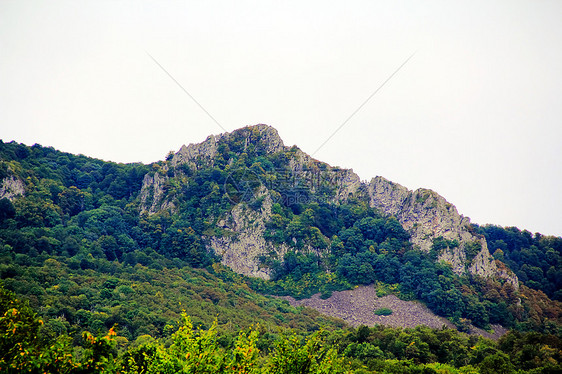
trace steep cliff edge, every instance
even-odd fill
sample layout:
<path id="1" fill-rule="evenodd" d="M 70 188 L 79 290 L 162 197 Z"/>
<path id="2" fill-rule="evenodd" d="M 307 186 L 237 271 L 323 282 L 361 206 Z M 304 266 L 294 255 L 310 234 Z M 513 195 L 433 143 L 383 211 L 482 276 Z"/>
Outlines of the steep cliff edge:
<path id="1" fill-rule="evenodd" d="M 244 152 L 250 145 L 259 148 L 265 154 L 272 154 L 284 150 L 284 145 L 277 131 L 273 127 L 263 124 L 248 127 L 228 133 L 208 136 L 206 140 L 201 143 L 195 144 L 183 145 L 178 152 L 174 154 L 171 160 L 171 166 L 175 167 L 182 164 L 186 164 L 193 169 L 197 169 L 206 166 L 214 164 L 214 158 L 219 151 L 220 144 L 239 143 L 240 147 L 234 150 Z"/>
<path id="2" fill-rule="evenodd" d="M 141 212 L 151 214 L 156 213 L 161 210 L 174 210 L 175 207 L 172 201 L 168 200 L 165 191 L 165 185 L 169 178 L 165 175 L 164 176 L 157 172 L 146 174 L 143 179 L 143 182 L 139 196 L 140 198 L 140 204 Z"/>
<path id="3" fill-rule="evenodd" d="M 218 163 L 222 163 L 222 169 L 228 169 L 229 176 L 223 186 L 218 186 L 219 192 L 234 204 L 233 208 L 217 219 L 217 226 L 228 235 L 207 237 L 210 248 L 221 257 L 221 262 L 241 274 L 270 279 L 270 270 L 261 264 L 261 257 L 272 256 L 282 259 L 288 248 L 285 244 L 274 245 L 264 239 L 265 223 L 271 219 L 271 206 L 274 202 L 282 202 L 279 194 L 266 188 L 279 183 L 286 183 L 295 193 L 288 199 L 295 199 L 288 204 L 299 203 L 301 199 L 306 200 L 305 191 L 317 192 L 322 188 L 329 190 L 328 199 L 334 203 L 346 199 L 357 190 L 361 183 L 359 177 L 351 170 L 335 168 L 314 159 L 296 147 L 286 147 L 275 128 L 261 124 L 240 129 L 233 132 L 209 136 L 203 143 L 185 145 L 176 153 L 156 167 L 154 171 L 145 175 L 139 196 L 141 213 L 153 214 L 163 210 L 177 213 L 178 197 L 172 190 L 172 186 L 186 186 L 189 182 L 185 175 L 207 168 L 216 167 Z M 232 154 L 242 157 L 246 153 L 254 150 L 265 157 L 280 157 L 282 166 L 270 166 L 270 170 L 279 177 L 274 180 L 269 180 L 258 173 L 233 164 Z M 256 199 L 262 200 L 260 209 L 251 209 L 247 204 Z M 234 196 L 226 187 L 227 182 L 232 182 L 238 190 Z M 237 174 L 240 169 L 244 170 L 241 177 Z M 260 188 L 255 190 L 256 184 Z"/>
<path id="4" fill-rule="evenodd" d="M 423 189 L 412 191 L 405 187 L 379 176 L 372 179 L 368 186 L 368 190 L 371 206 L 387 214 L 394 216 L 411 235 L 411 242 L 422 250 L 427 252 L 431 250 L 435 239 L 441 238 L 446 240 L 446 243 L 455 243 L 455 245 L 448 245 L 438 253 L 439 259 L 451 264 L 455 273 L 461 275 L 467 272 L 484 277 L 496 277 L 504 279 L 518 290 L 518 280 L 515 274 L 503 270 L 499 270 L 493 258 L 489 252 L 485 238 L 474 234 L 471 229 L 470 219 L 459 214 L 455 206 L 450 203 L 434 191 Z"/>

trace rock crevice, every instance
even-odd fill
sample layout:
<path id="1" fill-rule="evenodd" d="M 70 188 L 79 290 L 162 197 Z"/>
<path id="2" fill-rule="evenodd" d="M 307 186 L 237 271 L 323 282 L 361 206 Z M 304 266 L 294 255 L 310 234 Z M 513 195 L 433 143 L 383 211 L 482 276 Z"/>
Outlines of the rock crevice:
<path id="1" fill-rule="evenodd" d="M 259 192 L 264 197 L 261 208 L 257 211 L 250 208 L 244 203 L 237 204 L 225 219 L 219 221 L 218 226 L 231 232 L 232 236 L 214 237 L 209 238 L 210 246 L 216 255 L 221 256 L 221 263 L 229 267 L 239 274 L 267 279 L 271 278 L 271 269 L 263 265 L 261 260 L 262 256 L 275 256 L 282 258 L 288 250 L 287 245 L 274 245 L 264 239 L 265 223 L 271 215 L 272 200 L 264 187 Z"/>

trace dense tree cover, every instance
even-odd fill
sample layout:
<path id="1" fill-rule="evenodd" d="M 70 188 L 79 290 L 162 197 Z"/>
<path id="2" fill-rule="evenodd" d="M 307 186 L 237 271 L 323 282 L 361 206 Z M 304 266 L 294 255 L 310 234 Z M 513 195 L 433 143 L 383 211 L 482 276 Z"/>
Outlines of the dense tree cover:
<path id="1" fill-rule="evenodd" d="M 538 233 L 532 234 L 526 230 L 522 231 L 515 227 L 504 228 L 493 225 L 477 226 L 477 230 L 487 238 L 489 248 L 494 257 L 508 265 L 516 274 L 521 282 L 531 288 L 542 291 L 551 299 L 562 301 L 562 238 L 542 235 Z"/>
<path id="2" fill-rule="evenodd" d="M 188 266 L 175 267 L 174 262 L 152 253 L 137 252 L 138 256 L 150 263 L 148 267 L 138 263 L 133 266 L 103 259 L 90 258 L 87 266 L 84 270 L 76 260 L 62 257 L 40 256 L 34 259 L 16 255 L 12 262 L 5 252 L 2 258 L 4 271 L 12 271 L 1 281 L 5 286 L 28 299 L 32 307 L 39 311 L 45 323 L 45 328 L 53 337 L 60 333 L 66 333 L 76 338 L 85 331 L 98 332 L 103 331 L 116 323 L 120 326 L 120 334 L 129 342 L 135 342 L 138 338 L 148 334 L 154 337 L 163 337 L 169 335 L 168 322 L 179 318 L 181 310 L 187 310 L 196 325 L 209 326 L 215 318 L 222 324 L 234 329 L 243 328 L 258 322 L 263 326 L 271 329 L 275 327 L 296 328 L 307 331 L 318 329 L 321 324 L 328 324 L 335 327 L 342 326 L 341 322 L 319 315 L 316 311 L 295 309 L 285 301 L 257 294 L 244 283 L 242 277 L 216 264 L 208 270 L 194 269 Z"/>
<path id="3" fill-rule="evenodd" d="M 118 325 L 97 336 L 85 331 L 76 347 L 72 346 L 70 336 L 62 332 L 56 339 L 50 339 L 43 322 L 24 301 L 17 299 L 13 293 L 0 288 L 0 371 L 8 373 L 32 372 L 75 373 L 282 373 L 290 374 L 323 373 L 557 373 L 562 369 L 562 341 L 555 336 L 536 333 L 510 333 L 497 342 L 466 335 L 450 329 L 435 330 L 424 327 L 405 329 L 361 326 L 357 329 L 326 331 L 321 330 L 304 335 L 289 331 L 283 332 L 272 338 L 271 334 L 258 325 L 237 331 L 235 335 L 222 335 L 216 320 L 207 328 L 195 326 L 186 314 L 182 313 L 178 323 L 168 326 L 173 332 L 166 338 L 156 339 L 146 334 L 133 345 L 124 348 Z"/>
<path id="4" fill-rule="evenodd" d="M 414 370 L 401 371 L 396 368 L 440 363 L 455 368 L 464 368 L 463 372 L 502 372 L 497 370 L 499 364 L 510 369 L 505 372 L 513 373 L 520 369 L 553 372 L 559 369 L 562 351 L 560 349 L 562 341 L 555 336 L 536 333 L 526 333 L 510 332 L 497 342 L 474 336 L 469 336 L 447 328 L 438 330 L 420 326 L 412 329 L 387 328 L 380 326 L 371 328 L 361 326 L 343 337 L 338 342 L 345 356 L 358 360 L 369 369 L 384 372 L 418 372 Z"/>
<path id="5" fill-rule="evenodd" d="M 195 323 L 208 326 L 218 314 L 220 322 L 228 321 L 233 328 L 243 327 L 257 321 L 264 325 L 292 326 L 308 330 L 327 320 L 309 311 L 300 313 L 285 302 L 257 295 L 245 285 L 243 280 L 214 262 L 214 256 L 207 249 L 201 235 L 209 224 L 196 217 L 207 214 L 192 212 L 213 207 L 202 199 L 191 199 L 200 202 L 196 209 L 186 209 L 186 215 L 178 216 L 165 211 L 154 215 L 139 214 L 137 197 L 144 174 L 150 170 L 149 166 L 115 164 L 59 152 L 39 146 L 28 147 L 14 143 L 0 143 L 1 169 L 5 176 L 15 175 L 26 183 L 26 195 L 11 202 L 6 199 L 0 199 L 0 277 L 6 287 L 29 299 L 32 306 L 38 310 L 53 333 L 65 332 L 77 337 L 85 330 L 96 332 L 119 322 L 122 335 L 131 341 L 144 334 L 164 336 L 167 321 L 178 318 L 181 308 L 187 309 Z M 199 190 L 198 183 L 190 183 L 189 193 Z M 125 186 L 134 193 L 125 193 L 117 186 Z M 205 175 L 195 179 L 207 184 Z M 81 185 L 79 180 L 89 180 Z"/>
<path id="6" fill-rule="evenodd" d="M 93 337 L 88 331 L 83 334 L 83 340 L 79 350 L 75 353 L 72 346 L 70 337 L 65 334 L 59 334 L 56 338 L 52 339 L 42 334 L 44 323 L 26 303 L 16 298 L 14 294 L 0 287 L 0 371 L 4 373 L 93 373 L 103 372 L 114 366 L 114 358 L 117 352 L 114 348 L 113 339 L 115 331 L 110 328 L 106 336 Z"/>
<path id="7" fill-rule="evenodd" d="M 509 327 L 524 327 L 517 323 L 527 318 L 518 305 L 519 300 L 514 290 L 507 284 L 470 276 L 460 277 L 454 274 L 448 264 L 436 262 L 437 254 L 442 248 L 458 246 L 458 243 L 436 238 L 430 254 L 414 249 L 408 241 L 409 236 L 394 218 L 382 217 L 375 211 L 359 201 L 350 200 L 331 209 L 331 238 L 324 237 L 322 242 L 309 233 L 326 232 L 322 225 L 316 225 L 316 212 L 322 210 L 322 205 L 315 202 L 300 208 L 301 214 L 294 214 L 291 209 L 284 209 L 278 203 L 273 208 L 274 214 L 270 223 L 268 235 L 294 247 L 294 251 L 288 252 L 283 259 L 270 262 L 274 272 L 274 282 L 265 284 L 255 281 L 262 286 L 257 289 L 280 294 L 289 294 L 299 297 L 307 297 L 319 291 L 327 298 L 332 291 L 348 288 L 354 285 L 364 285 L 380 282 L 399 285 L 400 297 L 422 300 L 436 313 L 449 318 L 460 328 L 465 328 L 469 323 L 486 328 L 491 324 L 499 323 Z M 315 248 L 314 241 L 329 243 L 327 251 L 322 253 L 302 250 L 306 245 Z M 553 312 L 550 318 L 558 319 L 561 313 Z M 543 322 L 539 317 L 533 328 Z"/>
<path id="8" fill-rule="evenodd" d="M 173 331 L 167 340 L 156 340 L 148 335 L 128 350 L 119 350 L 119 345 L 125 337 L 117 336 L 116 327 L 110 328 L 105 336 L 101 335 L 97 337 L 88 332 L 83 333 L 77 349 L 73 349 L 70 337 L 62 332 L 53 342 L 43 330 L 43 323 L 26 303 L 17 299 L 13 293 L 0 288 L 0 366 L 0 371 L 7 373 L 38 372 L 61 373 L 232 373 L 338 373 L 348 372 L 344 368 L 343 359 L 334 348 L 326 347 L 322 344 L 322 337 L 318 332 L 304 339 L 296 335 L 289 337 L 282 336 L 272 343 L 267 339 L 260 345 L 271 349 L 271 353 L 262 360 L 258 360 L 260 351 L 257 344 L 258 330 L 241 330 L 235 338 L 219 337 L 216 320 L 209 328 L 195 327 L 188 316 L 184 312 L 178 325 L 170 327 Z"/>

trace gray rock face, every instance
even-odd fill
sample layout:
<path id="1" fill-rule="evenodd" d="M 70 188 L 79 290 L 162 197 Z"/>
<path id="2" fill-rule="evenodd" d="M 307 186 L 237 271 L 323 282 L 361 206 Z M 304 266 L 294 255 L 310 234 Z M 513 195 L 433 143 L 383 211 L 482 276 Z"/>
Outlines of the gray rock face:
<path id="1" fill-rule="evenodd" d="M 251 145 L 267 155 L 285 151 L 289 158 L 289 170 L 284 170 L 285 177 L 297 186 L 302 186 L 315 192 L 319 187 L 327 185 L 335 191 L 335 196 L 331 202 L 335 202 L 347 199 L 361 184 L 359 177 L 351 170 L 333 168 L 312 158 L 297 148 L 285 147 L 277 131 L 272 127 L 265 125 L 257 125 L 238 130 L 234 132 L 209 136 L 203 143 L 185 145 L 173 156 L 168 164 L 163 167 L 164 171 L 184 165 L 193 170 L 212 166 L 219 151 L 220 144 L 243 143 L 242 153 Z M 274 245 L 264 239 L 265 223 L 271 216 L 272 199 L 267 189 L 266 182 L 262 181 L 262 186 L 256 197 L 265 197 L 259 212 L 252 210 L 244 203 L 237 204 L 227 215 L 219 220 L 219 226 L 233 234 L 229 236 L 207 238 L 213 251 L 221 256 L 223 264 L 241 274 L 270 279 L 270 270 L 262 265 L 260 259 L 264 255 L 282 258 L 289 248 L 285 245 Z M 149 214 L 168 209 L 174 211 L 173 196 L 167 196 L 166 186 L 170 178 L 157 172 L 145 175 L 140 195 L 140 210 Z M 307 250 L 315 251 L 314 247 Z"/>
<path id="2" fill-rule="evenodd" d="M 171 163 L 174 167 L 181 164 L 188 164 L 191 168 L 195 169 L 199 166 L 201 162 L 207 162 L 212 164 L 212 160 L 217 153 L 218 144 L 222 140 L 227 142 L 233 139 L 235 133 L 243 133 L 246 129 L 245 148 L 255 139 L 260 139 L 260 143 L 268 154 L 275 153 L 284 150 L 284 145 L 276 129 L 268 125 L 260 124 L 258 125 L 244 128 L 235 132 L 209 136 L 204 142 L 197 144 L 190 144 L 187 146 L 183 145 L 177 153 L 172 158 Z"/>
<path id="3" fill-rule="evenodd" d="M 177 153 L 173 157 L 171 161 L 173 167 L 182 164 L 188 164 L 191 168 L 196 169 L 198 165 L 197 161 L 206 161 L 211 160 L 216 155 L 217 149 L 217 142 L 221 139 L 222 135 L 210 135 L 204 142 L 197 144 L 190 144 L 187 146 L 183 145 Z"/>
<path id="4" fill-rule="evenodd" d="M 468 229 L 471 221 L 458 213 L 456 207 L 448 202 L 441 196 L 433 191 L 425 189 L 419 189 L 415 191 L 411 191 L 400 185 L 389 181 L 381 177 L 377 177 L 372 179 L 368 186 L 370 205 L 388 214 L 395 216 L 412 237 L 411 241 L 422 250 L 427 251 L 431 249 L 433 239 L 440 236 L 448 240 L 457 240 L 461 242 L 467 242 L 475 239 Z"/>
<path id="5" fill-rule="evenodd" d="M 314 159 L 310 156 L 297 148 L 292 153 L 292 158 L 289 159 L 289 166 L 291 170 L 291 179 L 300 185 L 305 186 L 315 193 L 321 187 L 329 186 L 329 188 L 334 189 L 335 195 L 327 202 L 336 203 L 346 200 L 360 188 L 361 184 L 359 176 L 354 173 L 352 169 L 343 169 L 326 164 Z M 290 149 L 286 147 L 285 150 Z"/>
<path id="6" fill-rule="evenodd" d="M 444 249 L 439 255 L 439 259 L 451 264 L 454 272 L 461 275 L 467 272 L 484 277 L 496 277 L 505 279 L 517 289 L 518 285 L 517 277 L 511 272 L 498 270 L 495 261 L 489 252 L 485 238 L 472 233 L 470 219 L 459 214 L 455 206 L 446 201 L 443 197 L 431 190 L 421 189 L 414 191 L 380 177 L 375 177 L 368 185 L 368 192 L 371 206 L 383 212 L 396 217 L 401 224 L 411 234 L 411 242 L 422 250 L 427 252 L 431 249 L 434 239 L 440 237 L 452 241 L 458 241 L 458 247 Z M 468 245 L 479 245 L 480 249 L 470 261 L 467 260 L 466 249 Z"/>
<path id="7" fill-rule="evenodd" d="M 265 197 L 262 203 L 262 207 L 259 211 L 255 211 L 249 208 L 245 203 L 241 203 L 235 206 L 227 217 L 219 222 L 219 226 L 225 229 L 232 231 L 236 235 L 224 237 L 210 237 L 210 245 L 216 254 L 221 256 L 221 263 L 228 266 L 236 272 L 240 274 L 266 279 L 270 279 L 271 272 L 269 268 L 265 267 L 261 264 L 260 257 L 266 255 L 274 255 L 282 258 L 289 248 L 284 245 L 275 246 L 264 239 L 265 223 L 271 215 L 272 200 L 264 187 L 260 192 L 260 195 Z"/>
<path id="8" fill-rule="evenodd" d="M 165 175 L 169 168 L 174 168 L 183 165 L 187 165 L 190 169 L 195 170 L 213 165 L 215 156 L 217 155 L 219 143 L 222 141 L 228 142 L 232 140 L 240 134 L 244 134 L 244 150 L 253 142 L 259 140 L 260 146 L 269 154 L 278 152 L 285 149 L 282 141 L 276 129 L 267 125 L 262 124 L 241 129 L 235 132 L 209 136 L 203 143 L 183 145 L 178 152 L 173 155 L 169 163 L 166 163 L 160 172 L 156 172 L 145 175 L 141 189 L 140 196 L 141 203 L 140 206 L 141 213 L 153 214 L 161 210 L 169 210 L 174 211 L 176 208 L 173 200 L 173 196 L 168 196 L 167 191 L 167 184 L 171 179 Z M 180 181 L 180 183 L 187 183 L 187 181 Z"/>
<path id="9" fill-rule="evenodd" d="M 152 214 L 162 210 L 174 210 L 175 208 L 174 204 L 170 200 L 166 200 L 165 189 L 165 183 L 170 179 L 166 176 L 162 176 L 157 172 L 152 175 L 146 174 L 143 180 L 143 184 L 141 188 L 140 195 L 141 204 L 140 205 L 141 213 L 147 212 L 148 214 Z"/>
<path id="10" fill-rule="evenodd" d="M 258 125 L 251 127 L 256 130 L 259 134 L 265 147 L 266 153 L 270 154 L 282 151 L 285 147 L 283 142 L 278 133 L 276 129 L 270 126 L 263 124 Z"/>
<path id="11" fill-rule="evenodd" d="M 6 198 L 11 201 L 20 196 L 25 195 L 25 186 L 22 180 L 14 176 L 8 176 L 1 181 L 0 186 L 0 198 Z"/>

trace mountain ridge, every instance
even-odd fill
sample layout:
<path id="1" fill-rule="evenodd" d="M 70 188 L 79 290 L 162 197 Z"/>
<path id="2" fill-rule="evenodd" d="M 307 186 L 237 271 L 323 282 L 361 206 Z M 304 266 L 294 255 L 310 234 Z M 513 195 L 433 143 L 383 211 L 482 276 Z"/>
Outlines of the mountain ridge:
<path id="1" fill-rule="evenodd" d="M 480 327 L 502 322 L 509 327 L 532 318 L 536 325 L 559 319 L 560 279 L 560 239 L 520 232 L 517 228 L 480 227 L 458 213 L 454 205 L 435 192 L 427 189 L 412 190 L 379 176 L 363 182 L 351 169 L 334 167 L 313 158 L 295 146 L 285 146 L 275 129 L 266 125 L 256 125 L 209 137 L 204 142 L 184 146 L 161 161 L 149 165 L 112 163 L 58 152 L 51 148 L 0 143 L 2 184 L 21 184 L 24 188 L 23 195 L 1 200 L 4 231 L 0 231 L 7 253 L 57 253 L 83 269 L 92 267 L 98 257 L 127 264 L 150 264 L 147 253 L 198 268 L 207 268 L 220 262 L 236 272 L 253 278 L 241 278 L 253 289 L 262 293 L 306 298 L 318 292 L 324 298 L 334 292 L 374 283 L 388 284 L 401 298 L 422 300 L 433 311 L 461 326 L 465 318 Z M 514 272 L 521 276 L 526 287 L 520 288 Z M 531 305 L 528 300 L 539 300 L 541 305 Z M 23 228 L 22 233 L 12 232 L 12 228 Z M 6 267 L 8 276 L 14 271 Z M 494 250 L 493 258 L 488 247 Z"/>
<path id="2" fill-rule="evenodd" d="M 520 286 L 516 275 L 505 269 L 499 269 L 489 251 L 485 238 L 471 232 L 470 219 L 459 214 L 455 206 L 437 193 L 427 189 L 409 190 L 405 187 L 379 176 L 372 178 L 370 182 L 364 182 L 350 169 L 341 169 L 316 160 L 296 147 L 285 146 L 276 129 L 265 124 L 253 125 L 232 132 L 209 136 L 206 140 L 200 143 L 185 145 L 169 159 L 170 166 L 175 168 L 185 165 L 195 169 L 203 165 L 212 166 L 219 147 L 233 139 L 241 138 L 243 145 L 239 150 L 242 154 L 252 145 L 268 155 L 291 150 L 293 154 L 289 161 L 292 177 L 314 189 L 318 179 L 335 181 L 336 189 L 332 202 L 344 201 L 350 197 L 366 193 L 370 206 L 396 218 L 412 236 L 411 242 L 425 252 L 430 252 L 433 239 L 442 238 L 449 243 L 438 255 L 440 260 L 450 263 L 455 273 L 461 275 L 468 272 L 479 276 L 501 278 L 508 282 L 516 289 Z M 212 247 L 216 252 L 226 256 L 222 263 L 247 275 L 268 278 L 268 274 L 260 267 L 256 258 L 272 251 L 272 246 L 259 239 L 263 234 L 263 224 L 271 213 L 263 210 L 261 220 L 261 228 L 249 228 L 234 230 L 241 234 L 239 241 L 230 239 L 222 240 L 211 240 Z M 157 175 L 151 178 L 147 174 L 141 192 L 141 210 L 154 213 L 159 200 L 164 198 L 160 179 Z M 234 253 L 246 253 L 243 249 L 249 246 L 255 247 L 247 259 L 253 265 L 246 267 L 241 266 L 242 257 Z M 154 200 L 149 208 L 146 203 L 146 197 L 151 188 L 154 192 Z M 160 208 L 173 210 L 173 203 L 169 200 L 163 200 Z M 281 247 L 278 251 L 278 256 L 286 253 L 288 249 Z M 468 259 L 465 251 L 467 246 L 471 246 L 471 252 Z M 259 181 L 266 190 L 265 181 Z M 260 193 L 267 194 L 267 190 Z"/>
<path id="3" fill-rule="evenodd" d="M 68 342 L 68 353 L 83 346 L 81 337 L 116 332 L 121 363 L 150 346 L 166 350 L 183 308 L 192 318 L 193 326 L 199 332 L 219 326 L 218 344 L 224 348 L 233 344 L 240 329 L 259 322 L 260 345 L 271 359 L 278 331 L 291 328 L 304 338 L 324 325 L 331 337 L 327 344 L 340 344 L 345 356 L 374 370 L 393 360 L 399 366 L 426 342 L 434 347 L 431 352 L 424 348 L 424 362 L 460 338 L 465 342 L 458 350 L 467 353 L 455 366 L 488 362 L 498 349 L 516 355 L 528 348 L 505 349 L 505 342 L 524 343 L 541 335 L 541 343 L 532 345 L 541 359 L 528 368 L 559 362 L 552 339 L 562 334 L 562 238 L 534 234 L 514 228 L 473 225 L 439 194 L 423 189 L 413 191 L 380 177 L 361 182 L 352 170 L 334 167 L 314 159 L 296 147 L 285 147 L 275 130 L 263 125 L 214 136 L 205 144 L 185 146 L 173 165 L 174 153 L 154 164 L 118 164 L 57 151 L 51 147 L 0 142 L 0 235 L 0 296 L 10 304 L 16 297 L 32 306 L 25 314 L 43 320 L 34 344 L 43 352 L 60 338 Z M 471 268 L 487 257 L 483 243 L 493 249 L 497 273 L 486 276 L 473 275 Z M 483 329 L 501 334 L 505 328 L 515 329 L 495 343 L 438 326 L 443 324 L 470 333 Z M 517 290 L 507 279 L 514 270 L 522 283 Z M 24 330 L 9 328 L 3 336 L 16 337 Z M 292 306 L 280 297 L 290 296 L 293 305 L 308 305 L 318 310 Z M 7 309 L 3 315 L 21 318 Z M 382 327 L 383 321 L 400 328 Z M 448 358 L 439 356 L 438 362 L 451 362 Z M 347 324 L 328 315 L 345 318 Z M 390 335 L 400 340 L 385 341 Z"/>

